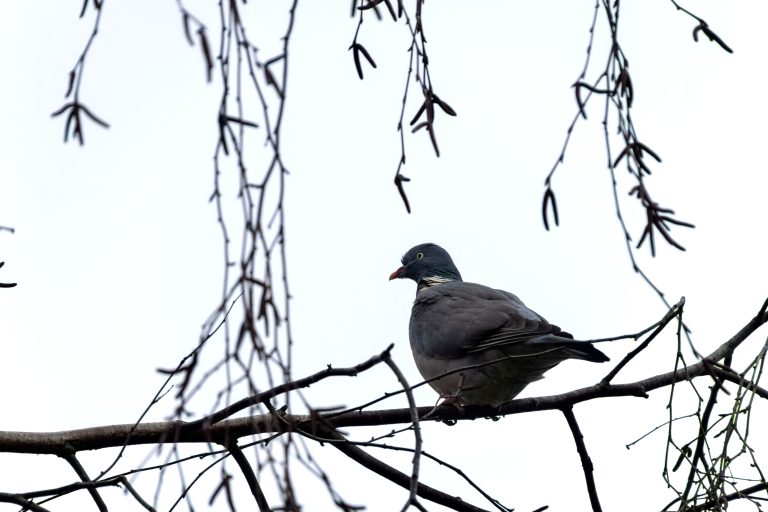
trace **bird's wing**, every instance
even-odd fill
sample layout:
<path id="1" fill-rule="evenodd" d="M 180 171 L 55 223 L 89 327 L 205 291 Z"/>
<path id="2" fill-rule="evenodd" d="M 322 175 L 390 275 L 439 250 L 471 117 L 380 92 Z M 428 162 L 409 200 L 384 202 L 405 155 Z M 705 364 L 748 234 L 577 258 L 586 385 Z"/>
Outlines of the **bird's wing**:
<path id="1" fill-rule="evenodd" d="M 550 334 L 565 338 L 571 337 L 527 307 L 513 294 L 474 283 L 452 282 L 428 288 L 418 294 L 414 304 L 411 321 L 411 336 L 422 352 L 442 357 L 462 355 L 521 343 Z"/>

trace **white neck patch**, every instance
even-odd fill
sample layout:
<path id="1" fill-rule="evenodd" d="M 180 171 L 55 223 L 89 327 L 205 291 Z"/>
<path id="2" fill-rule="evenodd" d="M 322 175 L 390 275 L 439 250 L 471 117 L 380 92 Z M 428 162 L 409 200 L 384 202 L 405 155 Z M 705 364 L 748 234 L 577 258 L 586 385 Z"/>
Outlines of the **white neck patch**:
<path id="1" fill-rule="evenodd" d="M 448 277 L 433 275 L 435 276 L 430 276 L 426 277 L 420 281 L 418 289 L 422 289 L 441 284 L 456 280 Z"/>

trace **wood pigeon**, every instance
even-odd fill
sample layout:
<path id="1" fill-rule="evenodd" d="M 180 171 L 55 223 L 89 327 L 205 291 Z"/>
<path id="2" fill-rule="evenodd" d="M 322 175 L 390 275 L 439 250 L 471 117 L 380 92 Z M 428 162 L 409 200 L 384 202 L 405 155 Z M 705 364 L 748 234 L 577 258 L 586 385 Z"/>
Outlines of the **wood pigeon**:
<path id="1" fill-rule="evenodd" d="M 402 266 L 390 275 L 390 279 L 408 278 L 418 283 L 409 326 L 409 336 L 415 362 L 422 376 L 428 381 L 449 371 L 453 374 L 428 382 L 440 395 L 457 405 L 477 405 L 498 406 L 510 401 L 530 383 L 543 377 L 544 373 L 566 359 L 572 358 L 595 362 L 609 361 L 607 356 L 587 342 L 573 340 L 572 335 L 549 323 L 541 316 L 530 309 L 514 294 L 482 285 L 463 281 L 448 252 L 431 242 L 412 247 L 402 258 Z"/>

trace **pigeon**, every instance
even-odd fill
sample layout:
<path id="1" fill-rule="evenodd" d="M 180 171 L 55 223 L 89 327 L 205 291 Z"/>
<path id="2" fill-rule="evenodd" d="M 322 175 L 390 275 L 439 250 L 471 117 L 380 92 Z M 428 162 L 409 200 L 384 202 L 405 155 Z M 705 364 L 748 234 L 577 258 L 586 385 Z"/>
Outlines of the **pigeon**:
<path id="1" fill-rule="evenodd" d="M 409 326 L 410 343 L 416 365 L 424 379 L 448 402 L 460 407 L 465 405 L 500 406 L 512 400 L 530 383 L 543 378 L 544 373 L 566 359 L 572 358 L 595 362 L 604 362 L 610 359 L 588 342 L 574 340 L 572 335 L 560 329 L 529 308 L 514 294 L 463 280 L 448 252 L 436 244 L 426 243 L 411 248 L 402 258 L 402 266 L 390 274 L 390 280 L 407 277 L 418 283 Z"/>

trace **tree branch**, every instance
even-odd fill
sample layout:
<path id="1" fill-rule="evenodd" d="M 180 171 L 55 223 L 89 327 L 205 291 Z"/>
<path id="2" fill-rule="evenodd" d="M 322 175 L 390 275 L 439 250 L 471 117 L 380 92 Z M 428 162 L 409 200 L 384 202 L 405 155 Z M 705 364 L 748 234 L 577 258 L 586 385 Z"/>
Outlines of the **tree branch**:
<path id="1" fill-rule="evenodd" d="M 656 323 L 656 328 L 653 333 L 648 336 L 643 342 L 630 352 L 602 379 L 601 384 L 608 384 L 619 372 L 627 364 L 638 354 L 648 346 L 660 333 L 672 319 L 681 314 L 686 300 L 683 296 L 678 303 L 674 305 L 660 321 Z"/>
<path id="2" fill-rule="evenodd" d="M 696 512 L 716 509 L 716 507 L 722 507 L 722 501 L 729 502 L 742 498 L 746 498 L 751 494 L 764 490 L 768 490 L 768 483 L 760 483 L 747 488 L 735 491 L 716 500 L 711 500 L 699 505 L 689 508 L 690 512 Z"/>
<path id="3" fill-rule="evenodd" d="M 317 430 L 320 435 L 328 439 L 334 447 L 358 463 L 383 477 L 404 488 L 410 490 L 412 481 L 410 477 L 367 453 L 356 445 L 350 443 L 342 435 L 328 427 L 320 426 Z M 420 482 L 416 491 L 419 496 L 456 511 L 467 512 L 487 512 L 487 511 L 465 502 L 459 497 L 451 496 Z"/>
<path id="4" fill-rule="evenodd" d="M 404 507 L 403 512 L 411 505 L 421 508 L 416 498 L 419 486 L 419 477 L 420 459 L 422 451 L 422 442 L 421 429 L 419 423 L 419 417 L 414 397 L 411 389 L 405 377 L 392 359 L 388 350 L 382 355 L 385 362 L 393 372 L 405 391 L 408 402 L 414 433 L 415 443 L 409 489 L 410 492 L 408 501 Z"/>
<path id="5" fill-rule="evenodd" d="M 189 423 L 184 423 L 178 434 L 194 431 L 221 421 L 230 416 L 257 404 L 264 403 L 275 397 L 290 391 L 307 387 L 326 378 L 334 376 L 356 376 L 360 373 L 369 369 L 387 359 L 391 360 L 389 355 L 395 344 L 390 344 L 383 352 L 358 365 L 345 368 L 332 368 L 329 364 L 326 369 L 309 376 L 279 385 L 261 393 L 255 394 L 240 400 L 212 414 Z"/>
<path id="6" fill-rule="evenodd" d="M 765 399 L 768 399 L 768 390 L 765 389 L 747 379 L 744 378 L 737 373 L 729 369 L 724 369 L 717 365 L 713 365 L 711 369 L 714 374 L 728 381 L 738 385 L 748 390 Z"/>
<path id="7" fill-rule="evenodd" d="M 0 502 L 12 503 L 21 506 L 34 512 L 49 512 L 49 510 L 27 499 L 22 496 L 17 494 L 0 492 Z"/>
<path id="8" fill-rule="evenodd" d="M 703 462 L 704 446 L 707 440 L 707 436 L 710 426 L 709 422 L 714 406 L 717 401 L 717 396 L 720 389 L 722 389 L 723 377 L 714 377 L 715 381 L 712 385 L 709 397 L 699 424 L 699 432 L 696 447 L 691 461 L 691 465 L 685 488 L 680 498 L 683 505 L 687 506 L 688 498 L 690 492 L 696 479 L 699 461 Z M 726 359 L 730 364 L 730 354 Z M 726 366 L 731 366 L 727 363 Z"/>
<path id="9" fill-rule="evenodd" d="M 83 483 L 88 483 L 92 482 L 86 471 L 77 458 L 74 452 L 66 453 L 60 455 L 74 470 Z M 107 506 L 94 486 L 89 486 L 87 489 L 100 512 L 108 512 Z"/>
<path id="10" fill-rule="evenodd" d="M 572 407 L 566 407 L 561 410 L 564 415 L 573 436 L 576 445 L 577 451 L 580 457 L 591 505 L 594 512 L 602 512 L 596 487 L 593 471 L 594 467 L 585 445 L 583 437 L 573 411 Z"/>
<path id="11" fill-rule="evenodd" d="M 0 431 L 0 452 L 17 453 L 52 454 L 59 455 L 66 450 L 83 451 L 123 445 L 130 433 L 129 445 L 168 443 L 195 443 L 237 438 L 248 435 L 285 431 L 285 422 L 279 421 L 269 413 L 225 420 L 206 427 L 190 430 L 186 422 L 178 421 L 104 426 L 60 432 L 16 432 Z M 703 375 L 710 375 L 707 363 L 718 361 L 730 354 L 754 331 L 768 321 L 767 300 L 759 313 L 740 330 L 701 361 L 679 369 L 630 383 L 620 384 L 598 384 L 557 395 L 517 399 L 498 408 L 488 407 L 466 406 L 463 412 L 449 406 L 416 408 L 421 419 L 432 410 L 429 421 L 463 420 L 536 411 L 560 409 L 597 398 L 626 396 L 647 397 L 648 392 Z M 308 431 L 321 419 L 323 423 L 335 428 L 344 427 L 386 425 L 411 422 L 410 408 L 371 411 L 355 411 L 332 417 L 318 414 L 302 415 L 284 415 L 290 424 L 304 425 Z"/>
<path id="12" fill-rule="evenodd" d="M 119 476 L 108 479 L 84 482 L 77 482 L 55 488 L 12 494 L 4 493 L 0 493 L 0 502 L 5 501 L 21 504 L 21 502 L 4 499 L 9 496 L 17 497 L 25 501 L 25 506 L 35 511 L 41 510 L 45 511 L 46 509 L 30 501 L 31 499 L 49 496 L 54 497 L 59 497 L 79 490 L 97 488 L 110 486 L 123 485 L 127 490 L 142 507 L 150 512 L 156 512 L 156 510 L 143 499 L 128 481 L 125 476 Z"/>
<path id="13" fill-rule="evenodd" d="M 235 441 L 226 446 L 227 449 L 240 468 L 259 507 L 259 512 L 269 512 L 272 510 L 270 507 L 254 473 L 252 468 L 246 458 L 241 449 Z"/>

